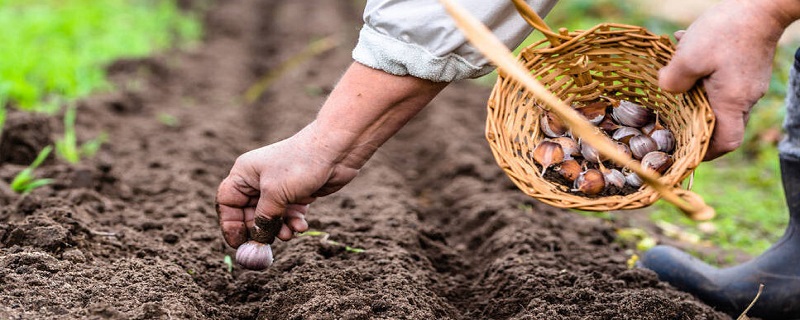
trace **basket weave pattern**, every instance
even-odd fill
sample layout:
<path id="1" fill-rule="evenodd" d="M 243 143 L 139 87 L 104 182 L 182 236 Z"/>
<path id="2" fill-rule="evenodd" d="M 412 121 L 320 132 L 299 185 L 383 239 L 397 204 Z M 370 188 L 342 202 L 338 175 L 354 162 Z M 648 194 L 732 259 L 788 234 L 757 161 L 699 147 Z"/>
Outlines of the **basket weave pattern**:
<path id="1" fill-rule="evenodd" d="M 534 77 L 567 104 L 594 101 L 601 95 L 629 100 L 656 111 L 662 123 L 675 134 L 676 142 L 673 166 L 662 176 L 661 181 L 677 188 L 702 160 L 708 146 L 714 123 L 714 116 L 702 89 L 698 86 L 684 94 L 673 94 L 662 91 L 657 85 L 657 73 L 670 59 L 674 51 L 672 43 L 667 37 L 657 36 L 640 27 L 617 24 L 601 24 L 587 31 L 572 32 L 560 31 L 558 43 L 554 44 L 547 40 L 536 42 L 523 50 L 519 57 Z M 539 117 L 546 107 L 517 82 L 501 73 L 489 99 L 486 138 L 499 165 L 523 192 L 546 203 L 557 207 L 599 211 L 642 208 L 651 204 L 660 197 L 652 187 L 646 185 L 635 192 L 624 196 L 584 197 L 570 193 L 567 187 L 540 177 L 540 169 L 535 165 L 531 154 L 536 145 L 545 138 L 539 128 Z"/>

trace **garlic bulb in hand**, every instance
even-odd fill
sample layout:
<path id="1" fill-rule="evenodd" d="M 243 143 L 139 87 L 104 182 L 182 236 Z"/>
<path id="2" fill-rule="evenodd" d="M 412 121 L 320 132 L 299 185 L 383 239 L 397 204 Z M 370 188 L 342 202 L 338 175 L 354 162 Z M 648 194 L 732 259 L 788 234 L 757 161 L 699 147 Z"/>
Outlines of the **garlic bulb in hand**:
<path id="1" fill-rule="evenodd" d="M 250 270 L 262 270 L 268 268 L 273 262 L 273 253 L 270 245 L 257 242 L 251 240 L 239 246 L 236 253 L 236 262 L 243 267 Z"/>

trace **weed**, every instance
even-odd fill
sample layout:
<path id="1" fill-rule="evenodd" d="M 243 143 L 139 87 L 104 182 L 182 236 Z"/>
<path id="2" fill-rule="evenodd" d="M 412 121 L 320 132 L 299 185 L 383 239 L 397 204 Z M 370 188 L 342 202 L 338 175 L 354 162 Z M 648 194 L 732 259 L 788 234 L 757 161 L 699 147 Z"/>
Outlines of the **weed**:
<path id="1" fill-rule="evenodd" d="M 22 194 L 26 194 L 42 186 L 52 183 L 53 179 L 35 179 L 34 170 L 40 166 L 49 155 L 52 150 L 52 146 L 48 146 L 41 150 L 34 161 L 30 165 L 15 176 L 10 186 L 13 191 Z"/>
<path id="2" fill-rule="evenodd" d="M 157 120 L 161 123 L 169 127 L 176 127 L 180 125 L 180 120 L 176 117 L 172 115 L 165 113 L 162 112 L 157 114 Z"/>
<path id="3" fill-rule="evenodd" d="M 66 109 L 64 116 L 64 136 L 56 141 L 56 154 L 62 159 L 73 164 L 80 162 L 81 158 L 94 156 L 101 146 L 107 139 L 107 135 L 103 133 L 94 139 L 90 140 L 79 146 L 77 140 L 75 130 L 76 110 L 76 106 L 71 106 Z"/>
<path id="4" fill-rule="evenodd" d="M 231 256 L 230 255 L 226 255 L 223 260 L 223 261 L 226 266 L 227 271 L 230 273 L 233 271 L 233 261 Z"/>
<path id="5" fill-rule="evenodd" d="M 365 252 L 365 249 L 353 247 L 341 243 L 333 240 L 329 240 L 330 234 L 326 232 L 313 230 L 310 230 L 305 232 L 297 234 L 300 236 L 322 237 L 321 242 L 336 246 L 343 247 L 345 251 L 353 253 L 360 253 Z"/>

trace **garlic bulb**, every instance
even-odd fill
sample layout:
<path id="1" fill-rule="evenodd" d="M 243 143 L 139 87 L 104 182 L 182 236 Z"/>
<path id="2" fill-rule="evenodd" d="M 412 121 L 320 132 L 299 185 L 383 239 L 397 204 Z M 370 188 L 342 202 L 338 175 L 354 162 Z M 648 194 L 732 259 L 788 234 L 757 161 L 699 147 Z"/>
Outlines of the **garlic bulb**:
<path id="1" fill-rule="evenodd" d="M 624 170 L 625 180 L 627 184 L 637 188 L 642 186 L 643 184 L 643 180 L 634 172 L 626 170 Z"/>
<path id="2" fill-rule="evenodd" d="M 262 270 L 268 268 L 273 262 L 273 253 L 269 244 L 265 244 L 254 241 L 248 241 L 237 248 L 235 260 L 238 264 L 247 269 L 254 270 Z"/>
<path id="3" fill-rule="evenodd" d="M 621 126 L 616 123 L 612 118 L 610 115 L 606 115 L 604 119 L 597 126 L 601 129 L 607 132 L 610 132 L 619 129 Z"/>
<path id="4" fill-rule="evenodd" d="M 536 147 L 533 151 L 533 156 L 534 160 L 542 166 L 542 170 L 541 175 L 543 176 L 547 168 L 555 164 L 560 163 L 564 160 L 564 153 L 561 145 L 555 142 L 549 141 L 542 141 Z"/>
<path id="5" fill-rule="evenodd" d="M 573 185 L 573 191 L 579 191 L 584 193 L 588 195 L 594 195 L 599 193 L 603 191 L 605 187 L 605 183 L 603 174 L 599 171 L 595 169 L 590 169 L 581 173 L 575 181 Z"/>
<path id="6" fill-rule="evenodd" d="M 593 147 L 587 143 L 580 141 L 581 154 L 587 161 L 595 163 L 606 160 L 597 150 L 597 149 Z"/>
<path id="7" fill-rule="evenodd" d="M 671 156 L 664 152 L 658 151 L 655 151 L 648 153 L 641 159 L 641 163 L 643 167 L 650 169 L 662 174 L 673 164 L 673 160 Z"/>
<path id="8" fill-rule="evenodd" d="M 631 138 L 629 142 L 629 146 L 632 154 L 634 158 L 640 160 L 645 155 L 650 152 L 655 151 L 658 149 L 656 142 L 650 137 L 646 135 L 639 135 Z"/>
<path id="9" fill-rule="evenodd" d="M 625 143 L 629 143 L 630 139 L 635 136 L 642 135 L 642 132 L 638 129 L 632 127 L 622 126 L 613 132 L 612 139 L 618 141 Z"/>
<path id="10" fill-rule="evenodd" d="M 554 166 L 553 169 L 555 171 L 565 179 L 570 182 L 574 182 L 581 172 L 581 166 L 577 161 L 573 159 L 569 159 L 564 161 L 561 163 Z"/>
<path id="11" fill-rule="evenodd" d="M 583 107 L 577 108 L 576 109 L 580 114 L 584 116 L 588 121 L 594 125 L 598 125 L 602 122 L 606 115 L 606 109 L 609 104 L 604 101 L 598 101 L 589 104 Z"/>
<path id="12" fill-rule="evenodd" d="M 605 183 L 605 187 L 613 186 L 617 188 L 623 188 L 626 182 L 624 174 L 620 171 L 616 169 L 608 169 L 604 167 L 601 167 L 601 171 L 603 175 Z"/>
<path id="13" fill-rule="evenodd" d="M 638 104 L 625 100 L 620 100 L 616 106 L 612 110 L 612 115 L 617 122 L 623 125 L 632 127 L 639 128 L 647 124 L 652 118 L 652 111 Z"/>
<path id="14" fill-rule="evenodd" d="M 617 141 L 615 143 L 615 147 L 617 148 L 617 152 L 627 155 L 628 157 L 632 156 L 631 150 L 627 144 Z"/>
<path id="15" fill-rule="evenodd" d="M 559 117 L 551 112 L 543 112 L 540 119 L 540 127 L 542 132 L 548 137 L 553 138 L 560 137 L 565 135 L 567 131 L 567 127 Z"/>
<path id="16" fill-rule="evenodd" d="M 667 153 L 672 152 L 675 147 L 675 138 L 673 134 L 670 130 L 664 129 L 659 129 L 653 131 L 650 135 L 656 143 L 658 150 Z"/>
<path id="17" fill-rule="evenodd" d="M 562 148 L 566 160 L 567 159 L 571 159 L 574 157 L 582 156 L 581 155 L 580 149 L 577 142 L 573 139 L 569 137 L 558 137 L 550 140 L 550 141 L 558 143 Z"/>

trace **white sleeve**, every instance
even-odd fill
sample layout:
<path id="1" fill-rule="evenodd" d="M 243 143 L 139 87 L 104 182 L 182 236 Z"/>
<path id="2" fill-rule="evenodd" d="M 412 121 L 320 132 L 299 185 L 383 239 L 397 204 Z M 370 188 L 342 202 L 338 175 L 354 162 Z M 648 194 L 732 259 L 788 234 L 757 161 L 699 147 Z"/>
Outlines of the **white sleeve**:
<path id="1" fill-rule="evenodd" d="M 358 42 L 353 52 L 353 59 L 364 65 L 396 75 L 409 75 L 438 82 L 447 82 L 480 76 L 490 72 L 493 68 L 479 51 L 470 44 L 457 27 L 440 2 L 435 0 L 369 0 L 364 11 L 364 25 L 361 29 Z M 456 0 L 464 7 L 492 30 L 495 35 L 508 47 L 513 48 L 519 45 L 533 30 L 519 15 L 511 2 L 507 0 Z M 558 0 L 527 0 L 535 11 L 543 18 L 552 8 Z"/>

